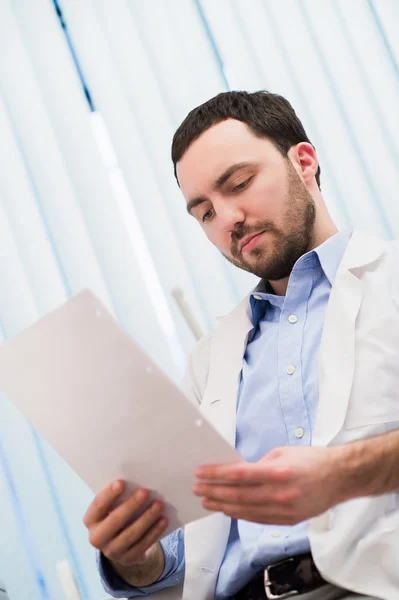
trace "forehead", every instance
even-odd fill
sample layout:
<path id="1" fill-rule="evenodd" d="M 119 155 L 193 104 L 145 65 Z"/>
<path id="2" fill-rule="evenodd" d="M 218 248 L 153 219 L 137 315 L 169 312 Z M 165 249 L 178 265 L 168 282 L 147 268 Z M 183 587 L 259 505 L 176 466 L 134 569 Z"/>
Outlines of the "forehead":
<path id="1" fill-rule="evenodd" d="M 256 137 L 245 123 L 233 119 L 229 119 L 211 127 L 191 144 L 177 165 L 177 174 L 180 186 L 186 199 L 205 192 L 218 177 L 221 173 L 234 164 L 242 162 L 256 162 L 279 153 L 269 139 Z"/>

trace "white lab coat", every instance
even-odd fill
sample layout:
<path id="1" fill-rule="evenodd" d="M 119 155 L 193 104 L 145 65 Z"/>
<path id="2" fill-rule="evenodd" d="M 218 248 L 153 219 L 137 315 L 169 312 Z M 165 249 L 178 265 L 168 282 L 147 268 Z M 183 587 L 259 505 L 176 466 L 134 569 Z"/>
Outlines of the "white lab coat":
<path id="1" fill-rule="evenodd" d="M 354 231 L 338 270 L 328 304 L 319 356 L 319 403 L 312 445 L 317 446 L 344 444 L 355 440 L 380 434 L 399 427 L 399 243 L 382 241 Z M 348 590 L 388 600 L 399 600 L 399 494 L 392 494 L 356 499 L 338 505 L 310 522 L 309 538 L 314 561 L 325 579 Z M 192 401 L 199 403 L 202 411 L 224 437 L 234 444 L 236 427 L 236 402 L 243 356 L 251 324 L 248 297 L 223 319 L 214 332 L 200 341 L 193 353 L 184 385 L 185 392 Z M 158 599 L 213 600 L 217 577 L 229 535 L 230 519 L 223 514 L 214 514 L 185 527 L 185 547 L 186 569 L 184 587 L 171 588 L 155 595 Z"/>

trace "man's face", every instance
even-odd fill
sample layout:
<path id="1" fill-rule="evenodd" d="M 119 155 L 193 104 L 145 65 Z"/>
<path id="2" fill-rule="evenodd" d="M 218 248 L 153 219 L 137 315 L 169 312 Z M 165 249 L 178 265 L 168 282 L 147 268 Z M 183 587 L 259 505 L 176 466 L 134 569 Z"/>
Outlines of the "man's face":
<path id="1" fill-rule="evenodd" d="M 211 127 L 192 143 L 177 165 L 177 174 L 181 188 L 187 202 L 187 209 L 198 221 L 209 239 L 223 254 L 233 264 L 262 278 L 276 281 L 288 276 L 298 258 L 311 247 L 315 217 L 314 201 L 290 160 L 283 156 L 268 139 L 256 137 L 245 124 L 237 120 L 229 119 Z"/>

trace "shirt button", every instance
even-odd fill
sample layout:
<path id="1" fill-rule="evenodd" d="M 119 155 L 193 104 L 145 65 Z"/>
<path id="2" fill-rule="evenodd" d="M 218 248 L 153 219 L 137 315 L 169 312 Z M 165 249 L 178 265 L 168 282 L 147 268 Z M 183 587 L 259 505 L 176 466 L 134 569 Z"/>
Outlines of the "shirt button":
<path id="1" fill-rule="evenodd" d="M 305 433 L 303 428 L 298 428 L 295 430 L 295 434 L 296 438 L 302 438 L 304 436 L 304 432 Z"/>
<path id="2" fill-rule="evenodd" d="M 295 315 L 291 315 L 288 317 L 288 321 L 292 324 L 295 324 L 298 320 L 297 316 Z"/>
<path id="3" fill-rule="evenodd" d="M 287 374 L 292 375 L 294 374 L 296 370 L 294 366 L 290 365 L 292 366 L 288 366 L 286 369 Z"/>
<path id="4" fill-rule="evenodd" d="M 280 533 L 277 531 L 273 531 L 272 533 L 271 531 L 271 536 L 275 538 L 276 538 L 280 537 Z"/>
<path id="5" fill-rule="evenodd" d="M 255 294 L 254 293 L 253 298 L 257 300 L 261 300 L 263 299 L 262 296 L 258 295 L 259 294 Z"/>

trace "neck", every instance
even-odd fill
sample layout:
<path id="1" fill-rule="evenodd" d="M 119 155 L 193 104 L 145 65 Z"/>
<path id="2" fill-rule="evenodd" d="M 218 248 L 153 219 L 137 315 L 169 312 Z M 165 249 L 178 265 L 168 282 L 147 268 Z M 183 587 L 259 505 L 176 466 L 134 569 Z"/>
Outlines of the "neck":
<path id="1" fill-rule="evenodd" d="M 309 246 L 306 252 L 308 252 L 318 247 L 328 239 L 337 233 L 338 233 L 338 229 L 331 219 L 326 222 L 325 227 L 315 227 L 315 233 Z M 275 281 L 268 280 L 275 294 L 279 296 L 285 296 L 288 287 L 289 279 L 289 275 L 288 277 Z"/>

